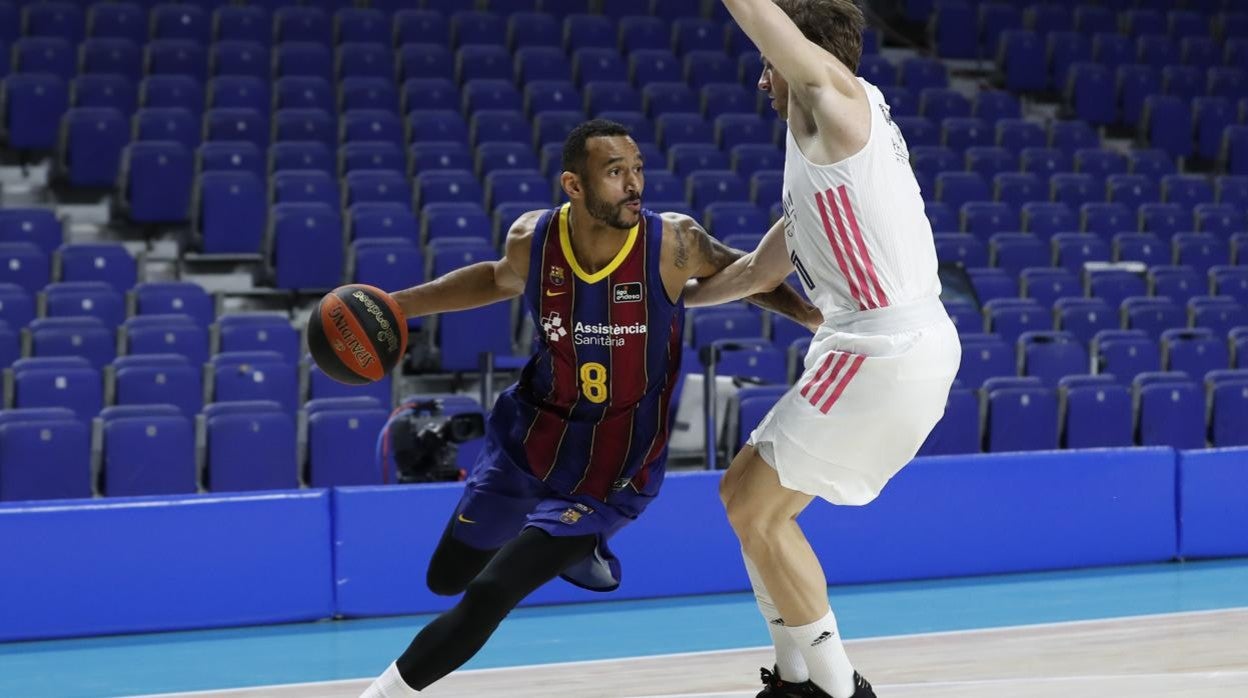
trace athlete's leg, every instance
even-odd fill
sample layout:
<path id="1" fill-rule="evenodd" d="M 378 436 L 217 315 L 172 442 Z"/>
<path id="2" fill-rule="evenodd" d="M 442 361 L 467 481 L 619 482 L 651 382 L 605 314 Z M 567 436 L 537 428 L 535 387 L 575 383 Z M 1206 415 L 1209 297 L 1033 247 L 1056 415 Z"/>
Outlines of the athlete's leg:
<path id="1" fill-rule="evenodd" d="M 427 586 L 434 594 L 452 596 L 463 592 L 471 581 L 477 576 L 500 548 L 484 550 L 470 545 L 455 538 L 453 534 L 457 514 L 451 517 L 433 554 L 427 572 Z"/>
<path id="2" fill-rule="evenodd" d="M 538 528 L 528 527 L 514 540 L 504 546 L 469 584 L 463 597 L 455 607 L 444 613 L 420 631 L 394 665 L 363 694 L 364 698 L 393 698 L 413 695 L 451 672 L 472 657 L 484 644 L 499 624 L 522 599 L 594 550 L 599 536 L 555 537 Z M 401 676 L 401 686 L 394 681 Z"/>
<path id="3" fill-rule="evenodd" d="M 844 650 L 828 601 L 826 579 L 818 560 L 796 521 L 796 517 L 814 500 L 812 496 L 783 487 L 775 470 L 752 447 L 747 447 L 732 466 L 740 469 L 726 505 L 729 520 L 747 556 L 754 564 L 770 597 L 784 621 L 785 628 L 803 656 L 812 681 L 835 698 L 849 698 L 855 691 L 853 669 Z"/>

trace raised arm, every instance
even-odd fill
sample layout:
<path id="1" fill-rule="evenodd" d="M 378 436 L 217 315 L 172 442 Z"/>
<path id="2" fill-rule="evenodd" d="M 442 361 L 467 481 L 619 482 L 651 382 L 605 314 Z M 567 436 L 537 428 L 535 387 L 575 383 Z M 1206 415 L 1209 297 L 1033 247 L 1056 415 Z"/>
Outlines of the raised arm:
<path id="1" fill-rule="evenodd" d="M 670 257 L 671 265 L 664 265 L 665 284 L 676 284 L 677 294 L 683 286 L 685 304 L 690 307 L 712 305 L 743 299 L 750 303 L 787 317 L 813 330 L 822 323 L 822 314 L 784 281 L 793 270 L 785 249 L 782 223 L 778 223 L 765 237 L 758 250 L 749 254 L 728 247 L 711 236 L 695 221 L 687 216 L 676 214 L 664 214 L 665 228 L 664 258 Z M 762 262 L 749 263 L 765 248 L 769 250 Z"/>
<path id="2" fill-rule="evenodd" d="M 758 48 L 760 52 L 787 80 L 791 88 L 808 95 L 830 88 L 846 96 L 858 94 L 859 88 L 853 71 L 827 51 L 807 38 L 791 18 L 771 0 L 722 0 L 732 17 Z"/>
<path id="3" fill-rule="evenodd" d="M 516 297 L 524 292 L 528 271 L 532 235 L 541 211 L 525 213 L 513 223 L 506 238 L 504 256 L 501 260 L 473 264 L 453 271 L 427 283 L 391 294 L 407 317 L 416 317 L 475 308 Z"/>

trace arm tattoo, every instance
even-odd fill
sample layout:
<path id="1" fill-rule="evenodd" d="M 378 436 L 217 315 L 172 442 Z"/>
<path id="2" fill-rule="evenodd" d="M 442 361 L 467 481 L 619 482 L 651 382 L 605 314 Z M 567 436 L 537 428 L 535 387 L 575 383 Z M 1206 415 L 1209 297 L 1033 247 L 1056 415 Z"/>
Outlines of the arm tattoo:
<path id="1" fill-rule="evenodd" d="M 677 246 L 674 263 L 677 268 L 684 269 L 687 267 L 689 259 L 689 253 L 685 240 L 686 226 L 677 224 L 675 227 Z"/>

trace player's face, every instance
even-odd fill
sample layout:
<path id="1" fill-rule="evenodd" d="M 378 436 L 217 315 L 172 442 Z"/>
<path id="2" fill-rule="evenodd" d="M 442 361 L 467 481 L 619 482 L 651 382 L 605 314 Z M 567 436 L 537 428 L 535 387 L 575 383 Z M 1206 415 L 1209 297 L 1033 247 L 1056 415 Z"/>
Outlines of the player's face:
<path id="1" fill-rule="evenodd" d="M 613 228 L 628 230 L 640 223 L 641 195 L 644 188 L 644 173 L 642 157 L 636 143 L 628 136 L 591 138 L 587 144 L 587 177 L 584 183 L 584 204 L 589 214 L 595 219 Z"/>
<path id="2" fill-rule="evenodd" d="M 758 88 L 762 91 L 767 93 L 771 99 L 771 107 L 776 110 L 781 119 L 787 119 L 789 87 L 787 82 L 765 57 L 762 60 L 762 70 L 758 82 Z"/>

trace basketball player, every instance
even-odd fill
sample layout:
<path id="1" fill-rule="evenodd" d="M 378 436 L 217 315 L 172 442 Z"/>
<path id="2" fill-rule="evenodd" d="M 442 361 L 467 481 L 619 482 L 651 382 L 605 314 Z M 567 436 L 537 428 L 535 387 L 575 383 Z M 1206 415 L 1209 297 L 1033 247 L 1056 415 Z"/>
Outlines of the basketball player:
<path id="1" fill-rule="evenodd" d="M 686 293 L 689 306 L 724 302 L 768 288 L 795 271 L 824 318 L 806 356 L 804 373 L 753 432 L 721 481 L 721 498 L 743 549 L 746 569 L 776 648 L 776 670 L 763 670 L 764 696 L 821 696 L 867 698 L 876 694 L 850 664 L 829 605 L 825 575 L 795 518 L 817 497 L 839 505 L 864 505 L 876 498 L 889 479 L 911 460 L 941 416 L 962 354 L 955 329 L 942 306 L 933 238 L 902 135 L 890 118 L 888 106 L 878 88 L 855 76 L 861 52 L 863 15 L 852 0 L 723 0 L 734 19 L 761 50 L 763 65 L 759 85 L 788 127 L 783 193 L 784 217 L 764 237 L 757 249 Z"/>
<path id="2" fill-rule="evenodd" d="M 571 133 L 564 145 L 562 187 L 571 202 L 556 209 L 523 214 L 509 230 L 502 260 L 469 266 L 392 296 L 409 318 L 471 308 L 522 296 L 539 332 L 539 346 L 517 382 L 501 394 L 489 415 L 485 449 L 431 559 L 426 581 L 433 592 L 444 595 L 464 594 L 458 604 L 425 627 L 402 655 L 362 694 L 367 698 L 413 696 L 472 657 L 511 610 L 530 593 L 558 575 L 589 590 L 610 591 L 619 585 L 620 565 L 607 546 L 610 537 L 638 516 L 657 494 L 664 477 L 671 393 L 679 372 L 686 282 L 716 273 L 742 255 L 719 244 L 688 216 L 655 213 L 641 207 L 645 171 L 638 147 L 621 125 L 599 120 L 584 123 Z M 823 318 L 787 284 L 779 282 L 750 300 L 814 329 Z"/>

